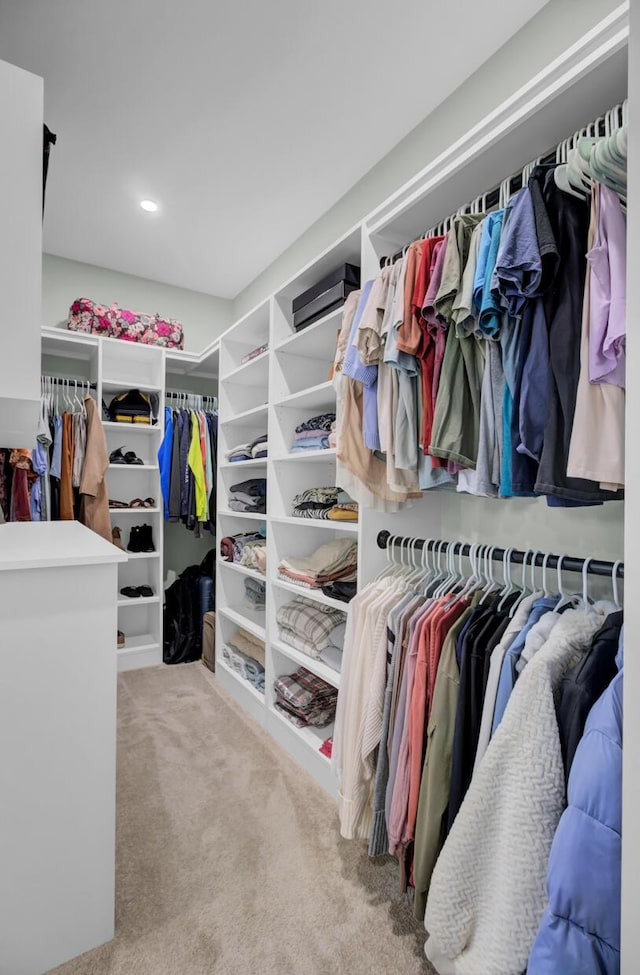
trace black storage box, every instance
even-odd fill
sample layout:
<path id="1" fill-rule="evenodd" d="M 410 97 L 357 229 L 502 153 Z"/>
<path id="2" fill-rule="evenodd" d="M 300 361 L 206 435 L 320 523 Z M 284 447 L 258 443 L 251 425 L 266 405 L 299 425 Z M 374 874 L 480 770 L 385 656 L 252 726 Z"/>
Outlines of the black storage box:
<path id="1" fill-rule="evenodd" d="M 350 264 L 343 264 L 316 284 L 294 299 L 292 303 L 293 324 L 296 331 L 311 324 L 331 311 L 343 304 L 349 293 L 360 287 L 360 268 Z"/>

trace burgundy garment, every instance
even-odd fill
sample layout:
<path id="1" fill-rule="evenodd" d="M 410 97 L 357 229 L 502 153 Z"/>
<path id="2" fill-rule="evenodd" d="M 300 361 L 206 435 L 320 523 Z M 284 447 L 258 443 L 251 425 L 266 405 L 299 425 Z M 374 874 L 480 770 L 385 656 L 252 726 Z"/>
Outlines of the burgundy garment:
<path id="1" fill-rule="evenodd" d="M 12 487 L 10 517 L 9 521 L 16 522 L 24 522 L 31 521 L 31 514 L 29 492 L 28 471 L 21 467 L 15 467 L 13 476 Z"/>

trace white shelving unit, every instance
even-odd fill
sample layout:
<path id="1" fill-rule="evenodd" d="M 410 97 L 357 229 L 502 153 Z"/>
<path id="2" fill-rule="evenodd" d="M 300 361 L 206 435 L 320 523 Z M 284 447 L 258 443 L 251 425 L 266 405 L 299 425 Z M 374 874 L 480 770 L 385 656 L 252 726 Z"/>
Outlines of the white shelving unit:
<path id="1" fill-rule="evenodd" d="M 234 462 L 226 460 L 227 453 L 237 444 L 250 442 L 258 437 L 268 433 L 268 415 L 270 348 L 244 363 L 242 359 L 251 352 L 270 343 L 269 305 L 265 302 L 225 333 L 220 348 L 217 538 L 240 533 L 258 531 L 267 523 L 267 515 L 233 511 L 227 507 L 230 488 L 235 484 L 250 478 L 267 476 L 267 460 L 263 459 Z M 265 583 L 265 579 L 258 571 L 223 560 L 218 545 L 216 583 L 216 673 L 219 680 L 263 727 L 266 723 L 266 697 L 227 665 L 222 654 L 224 644 L 239 626 L 266 644 L 267 612 L 250 609 L 244 605 L 245 582 L 249 577 Z"/>
<path id="2" fill-rule="evenodd" d="M 156 456 L 163 437 L 165 361 L 163 349 L 122 342 L 118 340 L 101 340 L 98 386 L 98 401 L 108 405 L 115 394 L 133 388 L 158 397 L 157 424 L 148 426 L 108 421 L 103 423 L 109 453 L 121 446 L 124 451 L 131 450 L 145 462 L 141 465 L 109 465 L 107 476 L 109 497 L 125 502 L 152 497 L 156 503 L 152 508 L 110 509 L 112 526 L 120 527 L 123 547 L 126 551 L 133 527 L 150 524 L 155 549 L 154 553 L 128 553 L 129 559 L 118 568 L 118 591 L 127 586 L 149 585 L 153 591 L 154 596 L 133 598 L 118 596 L 118 629 L 125 634 L 125 646 L 118 649 L 118 669 L 122 671 L 162 663 L 163 589 L 163 525 L 159 470 Z"/>
<path id="3" fill-rule="evenodd" d="M 118 592 L 126 586 L 150 585 L 154 593 L 153 597 L 128 598 L 118 595 L 118 627 L 125 635 L 125 646 L 117 649 L 118 669 L 122 671 L 162 663 L 163 528 L 162 505 L 157 454 L 163 436 L 165 353 L 163 349 L 45 327 L 42 332 L 42 354 L 77 361 L 79 373 L 95 383 L 95 397 L 98 404 L 109 403 L 115 394 L 133 388 L 157 395 L 159 404 L 157 425 L 140 425 L 103 420 L 103 425 L 109 454 L 117 448 L 134 451 L 143 461 L 142 465 L 110 464 L 107 471 L 108 497 L 125 502 L 152 497 L 156 503 L 152 508 L 110 508 L 111 525 L 120 527 L 122 544 L 126 552 L 132 527 L 144 524 L 150 525 L 155 549 L 153 553 L 127 553 L 128 559 L 118 565 Z"/>
<path id="4" fill-rule="evenodd" d="M 623 505 L 576 511 L 547 508 L 544 499 L 496 501 L 446 493 L 428 493 L 419 501 L 391 515 L 361 509 L 358 525 L 294 518 L 291 514 L 292 497 L 310 486 L 336 484 L 335 450 L 289 453 L 296 425 L 320 412 L 335 411 L 335 394 L 328 376 L 342 315 L 336 310 L 297 334 L 292 327 L 291 300 L 343 262 L 361 265 L 363 281 L 378 274 L 381 259 L 397 251 L 464 204 L 520 168 L 625 97 L 627 90 L 628 9 L 624 4 L 482 120 L 358 224 L 221 336 L 220 440 L 228 446 L 267 431 L 269 435 L 267 528 L 266 697 L 251 696 L 240 678 L 220 666 L 219 679 L 238 700 L 332 795 L 336 791 L 328 760 L 317 750 L 333 729 L 297 729 L 274 709 L 273 678 L 303 665 L 338 687 L 340 676 L 278 640 L 276 609 L 297 593 L 346 611 L 346 605 L 278 579 L 276 566 L 284 555 L 306 555 L 333 537 L 357 538 L 359 550 L 358 582 L 361 587 L 382 568 L 385 556 L 375 542 L 382 528 L 401 534 L 486 541 L 612 558 L 623 557 Z M 218 560 L 218 661 L 222 639 L 239 618 L 251 623 L 240 603 L 246 571 Z M 247 530 L 252 520 L 224 509 L 226 489 L 236 475 L 222 463 L 219 472 L 219 535 Z M 242 354 L 268 341 L 270 348 L 248 367 L 241 364 Z M 254 464 L 246 464 L 237 480 L 253 475 Z"/>

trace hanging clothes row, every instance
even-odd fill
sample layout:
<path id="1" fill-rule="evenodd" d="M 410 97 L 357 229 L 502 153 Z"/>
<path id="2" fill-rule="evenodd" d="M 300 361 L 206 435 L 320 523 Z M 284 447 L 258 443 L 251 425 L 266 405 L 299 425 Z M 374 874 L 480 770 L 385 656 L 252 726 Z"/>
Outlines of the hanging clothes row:
<path id="1" fill-rule="evenodd" d="M 515 975 L 524 971 L 538 931 L 556 967 L 527 968 L 529 972 L 600 972 L 609 968 L 573 967 L 565 954 L 573 936 L 565 937 L 569 921 L 553 899 L 548 908 L 545 884 L 552 841 L 566 802 L 565 789 L 591 708 L 618 673 L 622 615 L 617 585 L 623 564 L 570 559 L 538 552 L 390 537 L 387 541 L 388 567 L 349 603 L 332 757 L 339 781 L 339 809 L 342 836 L 368 840 L 370 856 L 389 853 L 398 859 L 402 889 L 413 888 L 415 912 L 431 935 L 426 952 L 439 972 L 492 972 Z M 616 844 L 584 899 L 590 911 L 588 935 L 599 934 L 605 947 L 585 950 L 614 952 L 620 947 L 613 906 L 601 907 L 597 892 L 619 884 L 619 848 Z M 567 833 L 564 829 L 563 878 L 551 877 L 550 885 L 574 884 L 587 849 L 566 851 Z M 609 575 L 613 598 L 592 602 L 588 594 L 590 574 Z M 593 797 L 602 791 L 616 801 L 614 764 L 600 780 L 595 774 L 586 791 Z M 582 592 L 565 595 L 562 572 L 569 567 L 582 570 Z M 497 556 L 502 561 L 503 581 L 497 582 L 492 567 Z M 513 559 L 522 562 L 522 576 L 516 583 L 511 568 Z M 465 554 L 472 566 L 469 574 L 462 569 Z M 587 808 L 581 826 L 594 813 Z M 584 828 L 575 841 L 585 843 Z"/>
<path id="2" fill-rule="evenodd" d="M 550 506 L 590 505 L 623 498 L 626 298 L 626 107 L 621 105 L 559 146 L 550 163 L 530 165 L 499 187 L 496 209 L 487 212 L 488 194 L 478 198 L 384 265 L 379 274 L 346 300 L 335 359 L 334 383 L 337 393 L 337 430 L 338 482 L 360 503 L 387 511 L 427 490 L 445 488 L 482 496 L 507 498 L 546 495 Z M 514 178 L 521 187 L 512 194 Z"/>
<path id="3" fill-rule="evenodd" d="M 6 521 L 39 521 L 78 520 L 111 542 L 111 531 L 105 475 L 109 462 L 104 431 L 98 408 L 89 390 L 95 389 L 95 383 L 62 377 L 42 376 L 41 381 L 41 405 L 35 446 L 22 449 L 0 448 L 0 517 Z"/>
<path id="4" fill-rule="evenodd" d="M 216 398 L 181 392 L 166 392 L 164 437 L 158 453 L 165 521 L 180 522 L 198 538 L 203 530 L 215 535 L 218 419 Z"/>

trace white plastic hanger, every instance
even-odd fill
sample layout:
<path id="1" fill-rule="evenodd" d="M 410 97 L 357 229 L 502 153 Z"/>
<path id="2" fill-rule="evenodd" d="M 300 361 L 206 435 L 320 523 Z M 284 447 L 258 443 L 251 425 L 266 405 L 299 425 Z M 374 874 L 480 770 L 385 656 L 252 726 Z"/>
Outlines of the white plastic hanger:
<path id="1" fill-rule="evenodd" d="M 512 546 L 505 550 L 503 557 L 503 573 L 505 580 L 505 585 L 502 591 L 502 597 L 498 605 L 498 611 L 502 610 L 505 603 L 511 594 L 515 592 L 517 588 L 513 581 L 511 570 L 511 556 L 514 550 Z"/>
<path id="2" fill-rule="evenodd" d="M 612 579 L 613 601 L 617 608 L 622 608 L 619 598 L 618 581 L 618 569 L 623 564 L 621 560 L 617 560 L 614 564 L 612 570 Z"/>
<path id="3" fill-rule="evenodd" d="M 552 594 L 548 587 L 547 582 L 547 567 L 548 561 L 550 557 L 550 553 L 546 552 L 543 558 L 542 569 L 542 589 L 544 598 L 551 598 Z"/>

